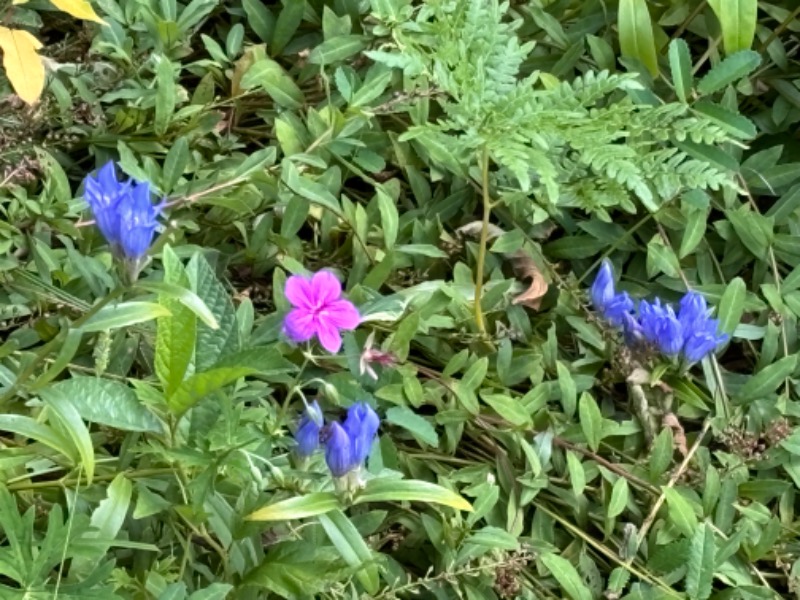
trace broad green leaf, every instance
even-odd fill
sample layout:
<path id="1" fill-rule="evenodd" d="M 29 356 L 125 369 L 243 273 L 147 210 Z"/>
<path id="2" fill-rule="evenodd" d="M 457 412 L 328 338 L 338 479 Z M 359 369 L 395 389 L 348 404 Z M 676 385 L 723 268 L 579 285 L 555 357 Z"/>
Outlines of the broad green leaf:
<path id="1" fill-rule="evenodd" d="M 263 42 L 269 43 L 271 42 L 275 26 L 275 18 L 271 11 L 267 8 L 262 0 L 243 0 L 242 5 L 246 14 L 248 23 L 253 30 Z"/>
<path id="2" fill-rule="evenodd" d="M 667 470 L 672 462 L 674 451 L 674 438 L 672 429 L 666 426 L 657 436 L 653 444 L 649 462 L 650 479 L 657 480 Z"/>
<path id="3" fill-rule="evenodd" d="M 260 86 L 279 106 L 290 109 L 300 109 L 305 101 L 304 94 L 290 75 L 285 72 L 282 66 L 272 59 L 264 57 L 258 60 L 249 68 L 242 78 L 241 85 L 243 89 L 248 90 Z"/>
<path id="4" fill-rule="evenodd" d="M 234 586 L 232 584 L 215 582 L 210 584 L 208 587 L 194 591 L 188 598 L 188 600 L 224 600 L 228 597 Z"/>
<path id="5" fill-rule="evenodd" d="M 60 381 L 40 391 L 42 398 L 53 403 L 65 401 L 70 401 L 84 420 L 121 430 L 160 433 L 164 430 L 157 417 L 150 412 L 138 399 L 133 389 L 123 383 L 108 379 L 83 376 L 73 376 L 72 378 Z"/>
<path id="6" fill-rule="evenodd" d="M 576 497 L 580 497 L 582 495 L 586 485 L 586 475 L 581 461 L 573 451 L 569 450 L 566 452 L 567 462 L 567 467 L 569 475 L 571 487 Z"/>
<path id="7" fill-rule="evenodd" d="M 775 222 L 770 218 L 766 217 L 751 210 L 747 206 L 743 206 L 739 209 L 726 211 L 726 215 L 743 245 L 756 257 L 762 260 L 766 260 L 769 249 L 773 242 L 774 236 L 773 228 Z"/>
<path id="8" fill-rule="evenodd" d="M 205 319 L 197 327 L 195 364 L 198 370 L 206 370 L 216 363 L 220 358 L 233 355 L 241 349 L 241 341 L 236 318 L 236 313 L 229 291 L 218 279 L 214 271 L 202 254 L 196 253 L 187 264 L 186 271 L 192 287 L 208 308 L 210 314 L 219 327 L 214 327 Z"/>
<path id="9" fill-rule="evenodd" d="M 192 375 L 180 383 L 173 393 L 169 396 L 167 402 L 170 409 L 175 415 L 181 415 L 196 404 L 200 400 L 206 396 L 219 390 L 242 377 L 258 372 L 250 367 L 224 367 L 213 369 Z"/>
<path id="10" fill-rule="evenodd" d="M 43 61 L 37 50 L 42 47 L 42 43 L 28 31 L 21 29 L 11 29 L 4 27 L 0 27 L 0 48 L 3 52 L 3 64 L 5 75 L 16 93 L 21 99 L 30 105 L 35 104 L 40 97 L 45 84 L 45 71 Z"/>
<path id="11" fill-rule="evenodd" d="M 669 47 L 669 59 L 672 78 L 672 82 L 679 100 L 683 102 L 688 102 L 691 98 L 693 82 L 691 57 L 688 45 L 682 38 L 676 38 L 671 41 Z"/>
<path id="12" fill-rule="evenodd" d="M 67 368 L 78 350 L 83 336 L 83 330 L 74 328 L 60 334 L 64 340 L 55 359 L 45 371 L 39 376 L 31 387 L 32 391 L 39 389 L 57 377 L 63 370 Z"/>
<path id="13" fill-rule="evenodd" d="M 481 398 L 487 404 L 503 418 L 510 423 L 518 427 L 532 427 L 532 418 L 518 400 L 505 394 L 493 394 L 481 392 Z"/>
<path id="14" fill-rule="evenodd" d="M 709 4 L 712 8 L 720 22 L 723 38 L 723 43 L 726 54 L 731 54 L 743 50 L 750 49 L 755 36 L 757 21 L 758 0 L 709 0 Z"/>
<path id="15" fill-rule="evenodd" d="M 439 442 L 438 436 L 432 424 L 426 419 L 405 406 L 398 406 L 390 408 L 386 412 L 386 419 L 388 422 L 403 428 L 410 432 L 415 437 L 426 444 L 436 448 Z"/>
<path id="16" fill-rule="evenodd" d="M 193 363 L 195 348 L 197 321 L 195 314 L 178 300 L 163 293 L 159 298 L 159 302 L 171 315 L 158 319 L 155 359 L 155 371 L 164 388 L 165 397 L 169 399 L 184 379 Z M 162 258 L 165 272 L 164 281 L 169 284 L 190 288 L 189 279 L 178 257 L 170 247 L 165 246 Z"/>
<path id="17" fill-rule="evenodd" d="M 78 412 L 69 398 L 61 398 L 57 401 L 43 396 L 49 411 L 53 413 L 64 431 L 74 446 L 80 458 L 88 484 L 92 484 L 95 468 L 95 459 L 93 445 L 90 433 Z"/>
<path id="18" fill-rule="evenodd" d="M 175 75 L 172 64 L 166 56 L 156 56 L 157 63 L 156 68 L 156 78 L 155 83 L 156 91 L 155 116 L 153 124 L 156 135 L 160 136 L 165 134 L 169 127 L 171 119 L 173 115 L 177 99 L 177 94 L 175 80 Z"/>
<path id="19" fill-rule="evenodd" d="M 117 329 L 163 317 L 167 317 L 171 314 L 168 307 L 150 302 L 136 301 L 130 301 L 107 305 L 102 308 L 84 323 L 80 328 L 87 333 L 93 333 Z"/>
<path id="20" fill-rule="evenodd" d="M 329 538 L 344 560 L 351 568 L 355 569 L 356 577 L 364 587 L 368 594 L 375 595 L 379 587 L 379 573 L 371 551 L 358 531 L 342 511 L 337 509 L 319 516 L 319 521 Z"/>
<path id="21" fill-rule="evenodd" d="M 166 157 L 163 169 L 161 185 L 161 191 L 165 194 L 170 194 L 187 168 L 190 157 L 190 152 L 188 142 L 186 136 L 180 136 L 172 145 Z"/>
<path id="22" fill-rule="evenodd" d="M 187 308 L 188 308 L 211 329 L 218 329 L 219 325 L 216 319 L 202 298 L 192 291 L 184 287 L 178 285 L 165 282 L 151 281 L 142 281 L 137 283 L 137 287 L 156 293 L 163 296 L 176 299 Z"/>
<path id="23" fill-rule="evenodd" d="M 339 508 L 340 504 L 336 495 L 328 492 L 317 492 L 306 495 L 290 498 L 263 507 L 255 511 L 246 517 L 247 520 L 256 521 L 283 521 L 300 519 L 323 514 Z"/>
<path id="24" fill-rule="evenodd" d="M 86 576 L 94 567 L 95 562 L 103 558 L 122 528 L 129 509 L 132 493 L 132 486 L 130 480 L 122 473 L 118 473 L 109 485 L 106 492 L 106 498 L 102 500 L 92 514 L 90 524 L 94 528 L 83 535 L 83 539 L 97 539 L 98 543 L 92 546 L 92 555 L 82 554 L 73 561 L 70 572 Z"/>
<path id="25" fill-rule="evenodd" d="M 387 249 L 391 249 L 395 244 L 397 237 L 399 226 L 399 215 L 397 207 L 394 200 L 384 191 L 382 187 L 378 187 L 376 191 L 377 202 L 381 218 L 381 228 L 383 232 L 385 244 Z"/>
<path id="26" fill-rule="evenodd" d="M 722 295 L 718 309 L 717 314 L 719 321 L 719 331 L 725 333 L 731 334 L 739 324 L 744 310 L 746 296 L 747 294 L 746 285 L 743 279 L 737 277 L 730 281 Z"/>
<path id="27" fill-rule="evenodd" d="M 76 463 L 78 456 L 73 446 L 67 438 L 47 424 L 41 423 L 27 416 L 11 414 L 0 414 L 0 430 L 13 433 L 45 445 L 55 450 L 68 458 L 71 462 Z"/>
<path id="28" fill-rule="evenodd" d="M 654 78 L 658 73 L 658 66 L 655 42 L 653 34 L 653 26 L 648 9 L 646 0 L 619 0 L 618 23 L 620 48 L 623 56 L 636 59 L 643 64 Z"/>
<path id="29" fill-rule="evenodd" d="M 305 10 L 306 0 L 283 0 L 284 5 L 276 21 L 270 46 L 270 53 L 274 56 L 280 54 L 285 46 L 294 36 L 302 20 Z"/>
<path id="30" fill-rule="evenodd" d="M 556 580 L 567 596 L 572 600 L 592 600 L 592 595 L 589 589 L 584 583 L 576 568 L 567 560 L 555 554 L 547 552 L 541 555 L 540 560 Z"/>
<path id="31" fill-rule="evenodd" d="M 627 481 L 624 477 L 619 477 L 612 487 L 612 491 L 606 512 L 607 518 L 614 518 L 621 515 L 627 505 L 629 495 L 629 487 Z"/>
<path id="32" fill-rule="evenodd" d="M 716 564 L 716 545 L 712 529 L 706 523 L 700 523 L 692 537 L 689 560 L 687 562 L 686 589 L 687 593 L 692 600 L 705 600 L 711 596 L 713 580 Z"/>
<path id="33" fill-rule="evenodd" d="M 338 555 L 330 546 L 311 545 L 304 542 L 282 543 L 268 553 L 256 568 L 246 574 L 242 585 L 266 588 L 279 598 L 291 598 L 318 597 L 318 593 L 327 588 L 341 572 Z"/>
<path id="34" fill-rule="evenodd" d="M 588 393 L 583 393 L 580 399 L 578 408 L 581 427 L 588 444 L 592 451 L 597 452 L 602 438 L 602 415 L 598 406 L 594 398 Z"/>
<path id="35" fill-rule="evenodd" d="M 750 377 L 735 396 L 740 401 L 746 402 L 769 397 L 795 370 L 797 366 L 798 355 L 793 355 L 787 356 L 768 366 L 758 373 Z"/>
<path id="36" fill-rule="evenodd" d="M 574 416 L 577 397 L 576 385 L 569 368 L 561 361 L 557 361 L 556 365 L 558 378 L 558 385 L 560 393 L 560 400 L 565 414 L 570 417 Z"/>
<path id="37" fill-rule="evenodd" d="M 761 65 L 761 57 L 759 53 L 749 50 L 742 50 L 728 56 L 710 70 L 700 81 L 698 85 L 698 91 L 703 95 L 709 95 L 747 76 Z"/>
<path id="38" fill-rule="evenodd" d="M 478 389 L 485 379 L 488 369 L 488 357 L 483 357 L 473 363 L 464 374 L 460 381 L 461 384 L 466 388 L 474 391 Z"/>
<path id="39" fill-rule="evenodd" d="M 358 493 L 353 503 L 358 504 L 369 502 L 392 502 L 411 501 L 440 504 L 454 508 L 458 510 L 472 511 L 472 506 L 461 496 L 443 487 L 426 481 L 386 479 L 374 479 L 367 482 L 366 487 Z"/>
<path id="40" fill-rule="evenodd" d="M 662 492 L 666 499 L 669 520 L 673 523 L 682 534 L 688 537 L 692 537 L 697 527 L 697 517 L 691 503 L 675 489 L 667 486 L 662 486 Z"/>
<path id="41" fill-rule="evenodd" d="M 352 34 L 350 35 L 345 35 L 326 40 L 312 50 L 308 59 L 309 63 L 320 65 L 330 65 L 348 58 L 358 53 L 367 46 L 367 41 L 364 36 Z"/>
<path id="42" fill-rule="evenodd" d="M 648 276 L 652 278 L 662 273 L 670 277 L 677 278 L 680 271 L 680 265 L 677 257 L 671 247 L 667 246 L 661 236 L 657 234 L 650 239 L 647 248 L 647 256 L 646 263 Z"/>
<path id="43" fill-rule="evenodd" d="M 734 136 L 743 139 L 751 139 L 755 137 L 757 133 L 755 124 L 748 118 L 740 114 L 731 111 L 718 104 L 706 100 L 702 100 L 695 103 L 693 106 L 695 110 L 708 117 L 715 123 Z"/>
<path id="44" fill-rule="evenodd" d="M 297 194 L 305 198 L 313 203 L 329 209 L 336 215 L 340 215 L 342 211 L 340 204 L 334 195 L 323 185 L 300 174 L 297 168 L 292 161 L 287 159 L 282 162 L 282 173 L 281 180 L 287 187 Z"/>
<path id="45" fill-rule="evenodd" d="M 707 211 L 704 209 L 689 209 L 685 211 L 685 227 L 678 254 L 679 258 L 683 259 L 695 250 L 704 237 L 707 227 Z"/>

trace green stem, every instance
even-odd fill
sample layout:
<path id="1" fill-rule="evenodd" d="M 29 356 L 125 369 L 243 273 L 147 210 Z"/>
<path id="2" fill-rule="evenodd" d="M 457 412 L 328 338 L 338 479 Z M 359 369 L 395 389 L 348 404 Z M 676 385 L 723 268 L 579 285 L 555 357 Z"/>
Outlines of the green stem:
<path id="1" fill-rule="evenodd" d="M 481 164 L 482 176 L 482 196 L 483 214 L 479 249 L 477 259 L 475 282 L 474 309 L 475 321 L 479 332 L 484 335 L 486 334 L 485 322 L 481 304 L 482 298 L 484 271 L 488 240 L 488 231 L 490 220 L 492 205 L 489 190 L 489 154 L 488 147 L 484 147 L 482 154 Z"/>

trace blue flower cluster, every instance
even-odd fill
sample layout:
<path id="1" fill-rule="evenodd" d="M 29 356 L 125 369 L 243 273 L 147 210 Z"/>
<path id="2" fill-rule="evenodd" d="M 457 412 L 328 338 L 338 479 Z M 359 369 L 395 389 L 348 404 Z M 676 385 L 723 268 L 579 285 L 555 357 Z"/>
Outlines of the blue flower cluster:
<path id="1" fill-rule="evenodd" d="M 327 426 L 324 437 L 325 455 L 326 462 L 334 477 L 341 478 L 352 472 L 357 471 L 364 465 L 369 454 L 380 423 L 379 417 L 369 405 L 362 402 L 351 406 L 343 423 L 333 422 Z M 296 453 L 302 458 L 307 458 L 319 448 L 323 419 L 318 403 L 314 401 L 305 411 L 299 423 L 295 436 L 297 444 Z"/>
<path id="2" fill-rule="evenodd" d="M 687 292 L 680 301 L 677 314 L 672 306 L 663 304 L 657 297 L 652 303 L 642 299 L 635 314 L 633 301 L 626 292 L 616 292 L 612 267 L 608 260 L 604 260 L 593 284 L 590 293 L 593 304 L 603 317 L 615 326 L 623 328 L 626 338 L 631 342 L 643 340 L 652 344 L 664 354 L 671 357 L 680 356 L 689 363 L 697 362 L 726 342 L 730 336 L 718 333 L 719 321 L 712 318 L 704 296 L 694 291 Z"/>
<path id="3" fill-rule="evenodd" d="M 154 233 L 158 223 L 157 218 L 163 208 L 152 204 L 149 182 L 139 183 L 130 180 L 122 182 L 117 179 L 114 162 L 109 162 L 98 171 L 96 178 L 89 176 L 84 181 L 84 195 L 94 215 L 97 226 L 110 245 L 117 256 L 137 262 L 145 256 L 151 244 Z"/>

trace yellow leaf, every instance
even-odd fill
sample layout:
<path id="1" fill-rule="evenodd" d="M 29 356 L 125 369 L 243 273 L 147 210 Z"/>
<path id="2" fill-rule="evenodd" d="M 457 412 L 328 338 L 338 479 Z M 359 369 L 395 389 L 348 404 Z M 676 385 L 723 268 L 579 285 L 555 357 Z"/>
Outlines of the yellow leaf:
<path id="1" fill-rule="evenodd" d="M 51 0 L 52 3 L 59 9 L 67 13 L 76 18 L 92 21 L 102 24 L 106 24 L 95 12 L 90 3 L 86 0 Z"/>
<path id="2" fill-rule="evenodd" d="M 33 104 L 37 102 L 43 90 L 45 81 L 45 72 L 43 63 L 36 50 L 42 47 L 42 43 L 27 31 L 0 27 L 0 48 L 3 52 L 3 64 L 8 78 L 18 96 L 28 104 Z"/>

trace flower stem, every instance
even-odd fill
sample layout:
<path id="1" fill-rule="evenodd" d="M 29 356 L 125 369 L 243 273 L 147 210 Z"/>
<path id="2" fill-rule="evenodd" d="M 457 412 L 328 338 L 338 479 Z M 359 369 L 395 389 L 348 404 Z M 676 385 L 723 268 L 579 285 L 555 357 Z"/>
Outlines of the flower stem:
<path id="1" fill-rule="evenodd" d="M 488 147 L 484 146 L 481 159 L 482 181 L 482 196 L 483 214 L 481 232 L 477 260 L 475 280 L 474 311 L 475 321 L 480 333 L 484 335 L 486 334 L 485 322 L 481 304 L 482 298 L 484 271 L 488 240 L 488 232 L 492 206 L 489 190 L 489 154 Z"/>

